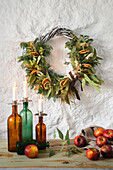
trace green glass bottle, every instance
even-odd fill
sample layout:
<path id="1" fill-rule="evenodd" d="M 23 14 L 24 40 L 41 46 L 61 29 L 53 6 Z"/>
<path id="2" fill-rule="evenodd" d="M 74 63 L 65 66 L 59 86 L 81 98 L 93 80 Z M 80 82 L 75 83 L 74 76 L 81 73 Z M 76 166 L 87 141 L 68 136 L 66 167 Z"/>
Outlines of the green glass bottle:
<path id="1" fill-rule="evenodd" d="M 20 113 L 19 115 L 22 117 L 22 140 L 24 141 L 28 140 L 32 140 L 33 138 L 33 117 L 32 113 L 28 108 L 28 102 L 23 102 L 23 109 Z"/>
<path id="2" fill-rule="evenodd" d="M 31 140 L 27 141 L 23 141 L 17 142 L 16 146 L 16 150 L 18 155 L 24 155 L 25 153 L 24 154 L 25 148 L 27 145 L 36 145 L 38 148 L 38 150 L 42 150 L 46 149 L 47 146 L 49 149 L 49 142 L 43 143 L 38 143 L 36 142 L 38 141 L 34 140 L 29 141 Z"/>

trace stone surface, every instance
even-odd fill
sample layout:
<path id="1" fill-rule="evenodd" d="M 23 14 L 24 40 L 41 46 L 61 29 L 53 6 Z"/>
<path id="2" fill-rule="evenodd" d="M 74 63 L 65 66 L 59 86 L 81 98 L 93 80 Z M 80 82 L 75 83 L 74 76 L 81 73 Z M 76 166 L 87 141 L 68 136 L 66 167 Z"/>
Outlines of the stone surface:
<path id="1" fill-rule="evenodd" d="M 112 114 L 113 110 L 113 63 L 113 24 L 112 20 L 113 16 L 113 0 L 92 0 L 94 1 L 86 0 L 46 0 L 48 1 L 42 0 L 14 0 L 16 1 L 8 0 L 0 0 L 0 139 L 7 138 L 7 119 L 11 112 L 11 108 L 8 104 L 12 99 L 12 86 L 14 81 L 17 81 L 18 89 L 18 100 L 22 99 L 23 95 L 23 84 L 24 72 L 17 61 L 17 57 L 22 54 L 22 50 L 19 44 L 23 41 L 31 41 L 40 36 L 40 35 L 44 35 L 54 27 L 59 26 L 69 28 L 74 31 L 77 35 L 84 34 L 88 35 L 94 39 L 93 45 L 97 50 L 98 56 L 102 57 L 103 59 L 99 68 L 97 68 L 97 74 L 100 78 L 104 79 L 105 83 L 101 89 L 101 95 L 95 90 L 91 87 L 85 87 L 84 92 L 80 92 L 81 100 L 80 102 L 75 99 L 76 104 L 71 103 L 71 109 L 67 104 L 61 103 L 59 99 L 55 103 L 52 99 L 49 101 L 44 99 L 44 110 L 48 115 L 44 120 L 47 126 L 47 130 L 48 138 L 53 138 L 53 130 L 57 128 L 61 129 L 65 134 L 67 129 L 69 129 L 71 138 L 73 138 L 80 132 L 82 128 L 88 127 L 90 125 L 95 125 L 102 126 L 106 128 L 113 128 L 113 118 Z M 70 68 L 66 68 L 63 64 L 67 58 L 67 51 L 62 48 L 64 43 L 67 39 L 58 37 L 57 39 L 51 40 L 50 44 L 54 46 L 54 50 L 48 60 L 51 64 L 55 71 L 65 74 Z M 38 95 L 34 91 L 29 89 L 29 97 L 34 101 L 29 104 L 30 108 L 34 114 L 38 111 Z M 38 119 L 34 116 L 34 129 Z M 22 106 L 19 106 L 19 113 L 22 108 Z M 35 130 L 34 132 L 34 138 L 35 136 Z"/>

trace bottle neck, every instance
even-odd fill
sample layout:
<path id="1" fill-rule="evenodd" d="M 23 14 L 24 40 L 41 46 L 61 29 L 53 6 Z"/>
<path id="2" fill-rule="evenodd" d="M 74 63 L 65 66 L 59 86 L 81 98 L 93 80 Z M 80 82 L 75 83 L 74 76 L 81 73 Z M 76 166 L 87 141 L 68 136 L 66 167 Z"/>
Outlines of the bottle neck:
<path id="1" fill-rule="evenodd" d="M 28 102 L 23 102 L 23 107 L 24 111 L 26 109 L 28 109 Z"/>
<path id="2" fill-rule="evenodd" d="M 18 114 L 17 107 L 17 105 L 12 105 L 12 114 Z"/>
<path id="3" fill-rule="evenodd" d="M 39 117 L 39 123 L 43 123 L 43 117 Z"/>

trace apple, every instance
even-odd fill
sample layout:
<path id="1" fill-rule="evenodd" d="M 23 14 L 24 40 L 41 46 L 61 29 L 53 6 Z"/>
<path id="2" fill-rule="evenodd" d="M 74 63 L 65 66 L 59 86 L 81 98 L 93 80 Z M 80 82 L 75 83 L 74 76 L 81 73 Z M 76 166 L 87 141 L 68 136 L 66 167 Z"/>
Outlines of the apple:
<path id="1" fill-rule="evenodd" d="M 104 131 L 104 128 L 100 127 L 94 131 L 94 136 L 97 137 L 103 135 Z"/>
<path id="2" fill-rule="evenodd" d="M 98 149 L 94 148 L 89 148 L 86 152 L 86 154 L 87 158 L 91 160 L 95 160 L 99 159 L 100 155 L 100 153 Z"/>
<path id="3" fill-rule="evenodd" d="M 108 139 L 107 138 L 103 136 L 99 136 L 98 138 L 97 136 L 96 142 L 99 147 L 103 146 L 104 144 L 108 144 Z"/>
<path id="4" fill-rule="evenodd" d="M 30 158 L 35 158 L 38 154 L 38 149 L 36 145 L 27 145 L 25 148 L 25 155 Z"/>
<path id="5" fill-rule="evenodd" d="M 113 140 L 113 130 L 112 129 L 108 129 L 104 131 L 103 136 L 107 137 L 109 140 Z"/>
<path id="6" fill-rule="evenodd" d="M 74 144 L 79 147 L 87 146 L 86 145 L 87 143 L 85 137 L 80 135 L 78 136 L 76 136 L 74 140 Z"/>
<path id="7" fill-rule="evenodd" d="M 112 148 L 112 159 L 113 157 L 113 146 Z"/>
<path id="8" fill-rule="evenodd" d="M 100 150 L 103 157 L 107 158 L 111 158 L 112 156 L 112 147 L 109 145 L 103 145 Z"/>

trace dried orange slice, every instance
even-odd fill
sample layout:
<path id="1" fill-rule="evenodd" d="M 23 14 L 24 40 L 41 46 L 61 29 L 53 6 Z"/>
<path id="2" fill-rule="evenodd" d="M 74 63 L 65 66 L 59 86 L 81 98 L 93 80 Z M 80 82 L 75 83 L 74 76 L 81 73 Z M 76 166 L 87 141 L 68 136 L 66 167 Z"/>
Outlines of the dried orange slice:
<path id="1" fill-rule="evenodd" d="M 85 67 L 90 68 L 92 66 L 89 64 L 81 64 Z"/>
<path id="2" fill-rule="evenodd" d="M 35 57 L 38 57 L 39 55 L 39 53 L 37 52 L 32 52 L 29 54 Z"/>
<path id="3" fill-rule="evenodd" d="M 60 83 L 60 87 L 64 87 L 66 84 L 68 80 L 69 82 L 69 78 L 65 79 L 63 79 Z"/>
<path id="4" fill-rule="evenodd" d="M 31 66 L 27 63 L 26 62 L 25 67 L 29 68 Z"/>
<path id="5" fill-rule="evenodd" d="M 84 54 L 88 52 L 88 50 L 86 49 L 85 50 L 81 50 L 77 53 L 81 54 Z"/>
<path id="6" fill-rule="evenodd" d="M 49 78 L 44 78 L 42 82 L 42 84 L 44 84 L 51 81 L 50 80 Z"/>

